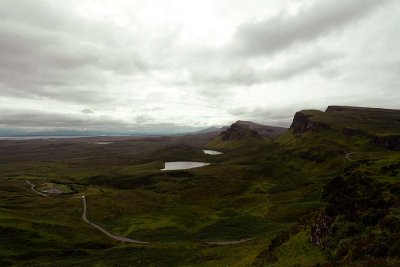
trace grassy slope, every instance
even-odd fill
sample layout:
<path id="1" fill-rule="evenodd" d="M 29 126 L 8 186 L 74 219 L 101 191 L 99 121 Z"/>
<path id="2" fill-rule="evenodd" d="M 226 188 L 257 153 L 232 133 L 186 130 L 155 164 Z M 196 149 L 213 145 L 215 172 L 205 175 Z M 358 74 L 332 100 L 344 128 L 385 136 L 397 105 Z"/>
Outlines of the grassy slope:
<path id="1" fill-rule="evenodd" d="M 275 238 L 268 248 L 258 256 L 255 265 L 262 266 L 293 266 L 297 264 L 304 266 L 323 264 L 329 261 L 339 265 L 396 266 L 400 263 L 394 259 L 399 255 L 397 238 L 400 222 L 399 195 L 396 188 L 400 188 L 399 182 L 400 176 L 400 153 L 371 146 L 367 136 L 347 136 L 342 133 L 342 129 L 346 127 L 363 129 L 375 134 L 396 134 L 399 129 L 398 124 L 394 123 L 382 129 L 382 125 L 388 125 L 388 120 L 363 119 L 371 113 L 358 110 L 349 114 L 329 114 L 317 111 L 306 111 L 305 113 L 313 116 L 311 120 L 327 123 L 331 126 L 329 130 L 323 129 L 307 132 L 300 135 L 296 135 L 290 132 L 280 137 L 278 141 L 287 155 L 286 161 L 289 166 L 300 167 L 321 190 L 321 198 L 318 211 L 307 216 L 294 227 Z M 324 244 L 323 250 L 310 244 L 310 230 L 312 225 L 318 224 L 317 215 L 319 211 L 333 221 L 328 228 L 326 236 L 321 239 Z M 356 112 L 359 117 L 353 125 L 352 117 Z M 342 188 L 337 181 L 341 176 L 344 180 Z"/>
<path id="2" fill-rule="evenodd" d="M 273 236 L 295 223 L 297 214 L 306 213 L 313 207 L 317 194 L 309 194 L 314 188 L 303 174 L 294 168 L 288 170 L 279 153 L 279 147 L 264 141 L 251 146 L 238 148 L 219 156 L 204 155 L 200 149 L 181 145 L 166 148 L 162 147 L 152 152 L 148 163 L 141 160 L 130 162 L 110 148 L 110 154 L 123 159 L 117 163 L 112 157 L 109 162 L 103 158 L 102 164 L 97 164 L 98 156 L 84 158 L 68 154 L 64 160 L 61 151 L 55 156 L 61 160 L 36 159 L 27 163 L 16 156 L 11 160 L 4 160 L 1 193 L 1 213 L 0 226 L 3 232 L 14 233 L 4 238 L 14 241 L 0 243 L 3 264 L 12 263 L 29 264 L 33 261 L 40 266 L 53 265 L 88 265 L 92 264 L 121 266 L 125 263 L 140 261 L 143 265 L 157 264 L 164 266 L 201 266 L 207 263 L 211 266 L 228 265 L 249 266 Z M 81 220 L 82 205 L 80 200 L 72 197 L 83 195 L 87 196 L 89 218 L 113 233 L 151 242 L 147 245 L 125 245 L 109 239 L 90 227 Z M 163 160 L 198 160 L 212 162 L 212 166 L 186 171 L 159 172 Z M 69 193 L 44 199 L 30 191 L 26 178 L 36 184 L 39 189 L 55 185 L 59 188 L 67 188 Z M 240 244 L 225 246 L 206 245 L 207 241 L 233 241 L 248 238 L 252 239 Z M 295 191 L 285 183 L 296 176 Z M 97 153 L 107 154 L 106 147 Z M 81 145 L 76 144 L 74 150 L 79 151 Z M 296 199 L 286 199 L 294 195 Z M 305 204 L 300 203 L 299 199 L 304 200 Z M 121 154 L 128 153 L 121 149 Z M 25 156 L 22 150 L 21 158 Z"/>
<path id="3" fill-rule="evenodd" d="M 217 157 L 204 155 L 198 150 L 188 152 L 185 146 L 175 148 L 171 150 L 162 149 L 153 155 L 159 155 L 159 160 L 147 163 L 117 165 L 113 164 L 94 166 L 90 160 L 77 164 L 58 162 L 47 163 L 42 161 L 32 162 L 27 166 L 21 165 L 14 161 L 6 165 L 9 187 L 15 187 L 13 195 L 9 195 L 10 188 L 5 187 L 1 194 L 3 198 L 2 209 L 10 219 L 1 219 L 0 225 L 18 230 L 21 240 L 28 239 L 33 243 L 27 248 L 23 247 L 15 256 L 7 254 L 14 250 L 4 243 L 1 251 L 7 256 L 2 261 L 24 262 L 24 254 L 44 266 L 51 258 L 61 265 L 88 263 L 95 254 L 97 261 L 108 264 L 139 259 L 171 265 L 233 264 L 244 266 L 250 264 L 265 245 L 277 232 L 286 229 L 295 222 L 298 213 L 305 213 L 312 208 L 316 198 L 309 194 L 314 188 L 303 174 L 294 168 L 288 170 L 279 153 L 279 147 L 262 142 L 255 146 L 238 149 Z M 87 196 L 89 208 L 89 218 L 114 233 L 154 242 L 144 246 L 125 246 L 104 237 L 80 220 L 81 201 L 70 197 L 83 194 Z M 186 159 L 212 161 L 214 165 L 190 171 L 158 172 L 161 160 L 176 159 L 177 154 Z M 23 179 L 28 179 L 37 184 L 39 188 L 50 181 L 56 184 L 72 188 L 70 194 L 47 199 L 33 194 Z M 251 241 L 236 245 L 221 247 L 206 245 L 204 241 L 235 240 L 253 237 Z M 287 182 L 295 177 L 297 190 L 286 186 Z M 48 236 L 49 223 L 56 234 Z M 126 253 L 123 259 L 113 254 Z M 71 257 L 65 257 L 65 251 L 71 251 Z M 299 203 L 299 199 L 304 199 L 305 204 Z"/>
<path id="4" fill-rule="evenodd" d="M 373 134 L 378 134 L 382 135 L 389 134 L 400 134 L 400 115 L 398 110 L 379 109 L 344 107 L 341 108 L 329 110 L 326 112 L 315 110 L 309 110 L 301 111 L 305 114 L 312 116 L 312 120 L 325 123 L 337 129 L 349 128 L 354 129 L 359 129 L 367 131 Z"/>
<path id="5" fill-rule="evenodd" d="M 309 132 L 299 136 L 289 132 L 274 142 L 267 141 L 226 143 L 217 139 L 208 146 L 224 149 L 225 154 L 218 156 L 203 155 L 199 147 L 177 142 L 173 145 L 155 142 L 123 142 L 110 146 L 93 149 L 85 144 L 71 144 L 64 150 L 53 151 L 49 158 L 45 157 L 48 146 L 35 145 L 24 151 L 24 144 L 16 144 L 21 152 L 1 157 L 2 172 L 0 191 L 0 229 L 3 239 L 11 242 L 0 242 L 1 265 L 16 264 L 30 266 L 33 262 L 38 266 L 82 266 L 86 265 L 107 266 L 132 266 L 134 262 L 144 266 L 245 266 L 253 265 L 290 266 L 297 264 L 307 266 L 331 260 L 329 253 L 310 244 L 310 226 L 314 218 L 309 215 L 325 206 L 321 198 L 327 183 L 347 170 L 360 169 L 369 173 L 372 179 L 392 185 L 398 184 L 400 172 L 387 166 L 400 161 L 399 153 L 372 147 L 365 137 L 343 135 L 340 131 L 323 130 L 315 132 Z M 89 218 L 113 233 L 151 242 L 145 245 L 125 245 L 107 238 L 81 220 L 82 203 L 72 196 L 87 195 Z M 159 172 L 163 162 L 168 160 L 188 160 L 205 161 L 214 163 L 207 167 L 185 171 Z M 34 194 L 25 182 L 25 178 L 43 188 L 50 182 L 62 188 L 68 188 L 69 193 L 47 199 Z M 207 245 L 207 241 L 226 241 L 251 238 L 251 240 L 240 244 L 225 246 Z M 396 219 L 396 208 L 391 208 L 390 215 Z M 265 249 L 271 246 L 271 239 L 274 245 L 268 254 Z M 26 156 L 33 151 L 42 156 Z M 351 152 L 350 161 L 345 155 Z"/>

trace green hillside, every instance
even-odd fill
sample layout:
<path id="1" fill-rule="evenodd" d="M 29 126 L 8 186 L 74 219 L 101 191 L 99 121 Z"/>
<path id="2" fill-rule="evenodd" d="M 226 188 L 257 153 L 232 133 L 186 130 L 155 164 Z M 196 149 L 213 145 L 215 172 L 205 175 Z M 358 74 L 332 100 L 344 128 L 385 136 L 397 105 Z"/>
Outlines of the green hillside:
<path id="1" fill-rule="evenodd" d="M 378 142 L 377 136 L 397 136 L 400 130 L 398 118 L 399 111 L 336 107 L 325 112 L 315 111 L 302 111 L 296 114 L 290 130 L 273 139 L 263 137 L 253 129 L 230 129 L 229 135 L 197 139 L 193 136 L 140 138 L 117 141 L 107 145 L 92 145 L 88 139 L 50 141 L 0 141 L 1 182 L 0 187 L 0 265 L 35 266 L 322 266 L 398 266 L 400 253 L 400 155 L 395 138 L 392 143 Z M 88 219 L 116 235 L 147 242 L 142 244 L 120 242 L 112 239 L 82 220 L 82 195 L 86 195 Z M 195 161 L 210 162 L 209 166 L 188 170 L 160 171 L 166 161 Z M 34 192 L 26 180 L 36 185 L 37 190 L 57 188 L 65 193 L 44 197 Z M 205 147 L 222 149 L 223 155 L 207 155 L 201 151 Z"/>
<path id="2" fill-rule="evenodd" d="M 297 264 L 308 266 L 315 266 L 319 264 L 325 266 L 398 266 L 400 217 L 400 196 L 397 189 L 400 185 L 400 154 L 397 150 L 399 143 L 393 143 L 390 148 L 374 142 L 376 136 L 382 134 L 396 136 L 400 129 L 400 111 L 390 110 L 346 107 L 329 107 L 326 112 L 314 111 L 301 111 L 296 114 L 290 132 L 280 137 L 277 141 L 288 156 L 287 161 L 289 165 L 300 166 L 308 174 L 311 181 L 320 186 L 320 198 L 318 206 L 314 211 L 300 218 L 296 225 L 277 236 L 259 256 L 256 261 L 256 266 L 293 266 Z"/>

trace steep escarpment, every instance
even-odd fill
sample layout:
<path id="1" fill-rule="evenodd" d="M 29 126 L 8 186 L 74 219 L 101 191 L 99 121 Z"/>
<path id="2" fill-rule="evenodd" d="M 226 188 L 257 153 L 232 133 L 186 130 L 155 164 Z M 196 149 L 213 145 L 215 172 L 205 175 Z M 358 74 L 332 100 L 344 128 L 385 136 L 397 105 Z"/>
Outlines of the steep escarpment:
<path id="1" fill-rule="evenodd" d="M 399 113 L 399 110 L 395 109 L 374 108 L 370 107 L 366 107 L 346 106 L 339 106 L 331 105 L 333 106 L 328 106 L 326 110 L 324 111 L 327 113 L 338 113 L 342 112 L 347 113 L 351 112 L 352 113 L 358 113 L 358 114 L 362 113 L 366 114 L 367 113 L 371 116 L 386 117 L 390 116 L 391 117 L 398 117 Z"/>
<path id="2" fill-rule="evenodd" d="M 310 185 L 318 187 L 318 204 L 309 212 L 298 219 L 297 224 L 276 236 L 254 262 L 256 266 L 400 266 L 399 258 L 400 254 L 400 157 L 400 116 L 400 110 L 355 107 L 329 106 L 325 112 L 314 110 L 304 110 L 296 113 L 289 132 L 278 139 L 285 157 L 285 162 L 292 166 L 299 166 L 307 175 Z M 306 257 L 300 256 L 292 251 L 301 251 Z"/>
<path id="3" fill-rule="evenodd" d="M 372 135 L 391 134 L 397 133 L 400 134 L 400 110 L 376 108 L 362 107 L 336 106 L 329 106 L 323 114 L 324 114 L 325 119 L 341 128 L 349 128 L 367 131 Z"/>
<path id="4" fill-rule="evenodd" d="M 224 140 L 242 140 L 248 138 L 255 138 L 259 139 L 268 138 L 273 138 L 287 131 L 287 128 L 281 127 L 276 127 L 264 125 L 256 123 L 249 121 L 241 121 L 237 121 L 220 134 L 221 138 Z"/>
<path id="5" fill-rule="evenodd" d="M 400 221 L 398 215 L 399 196 L 393 193 L 396 186 L 381 181 L 382 177 L 371 178 L 371 173 L 358 168 L 333 179 L 325 185 L 321 195 L 323 205 L 320 212 L 321 216 L 324 220 L 314 219 L 311 228 L 311 232 L 313 245 L 324 251 L 330 261 L 342 266 L 357 262 L 362 263 L 362 266 L 388 266 L 386 258 L 397 258 L 400 254 L 399 231 Z"/>
<path id="6" fill-rule="evenodd" d="M 207 146 L 211 148 L 222 149 L 226 148 L 227 149 L 237 148 L 242 146 L 246 146 L 259 143 L 269 139 L 274 138 L 287 131 L 287 128 L 279 127 L 275 127 L 263 125 L 248 121 L 241 121 L 239 120 L 223 131 L 220 135 L 210 142 Z"/>
<path id="7" fill-rule="evenodd" d="M 325 112 L 314 110 L 305 110 L 297 112 L 294 117 L 293 122 L 290 128 L 295 134 L 301 134 L 306 132 L 324 130 L 332 130 L 350 137 L 359 136 L 357 137 L 368 139 L 370 144 L 391 150 L 400 150 L 400 110 L 359 107 L 336 106 L 329 106 Z"/>
<path id="8" fill-rule="evenodd" d="M 273 138 L 287 131 L 287 128 L 281 127 L 269 126 L 252 122 L 250 121 L 242 121 L 240 120 L 233 124 L 234 125 L 244 127 L 245 127 L 251 130 L 255 131 L 262 136 L 270 138 Z"/>
<path id="9" fill-rule="evenodd" d="M 255 130 L 251 129 L 248 127 L 237 122 L 233 124 L 227 129 L 220 134 L 221 139 L 225 141 L 230 140 L 237 140 L 256 139 L 263 139 L 262 135 Z"/>
<path id="10" fill-rule="evenodd" d="M 381 136 L 377 135 L 379 136 L 374 136 L 370 139 L 370 143 L 376 146 L 382 147 L 391 150 L 400 151 L 400 135 L 387 135 Z"/>
<path id="11" fill-rule="evenodd" d="M 227 150 L 236 149 L 240 147 L 247 147 L 261 144 L 266 141 L 276 137 L 283 133 L 287 132 L 287 128 L 269 126 L 256 123 L 249 121 L 238 121 L 234 123 L 210 142 L 206 146 L 213 149 L 225 149 Z"/>
<path id="12" fill-rule="evenodd" d="M 143 266 L 249 266 L 253 263 L 257 266 L 400 266 L 400 153 L 386 148 L 397 149 L 396 112 L 371 112 L 367 109 L 351 109 L 347 108 L 332 108 L 329 112 L 306 110 L 296 114 L 291 130 L 274 139 L 265 138 L 268 128 L 249 122 L 239 121 L 220 134 L 212 129 L 208 132 L 179 136 L 134 138 L 118 141 L 115 136 L 109 145 L 89 144 L 87 139 L 59 140 L 55 143 L 44 141 L 1 141 L 0 158 L 3 179 L 0 184 L 0 230 L 3 239 L 11 242 L 0 242 L 0 265 L 26 266 L 36 262 L 44 265 L 83 266 L 104 265 L 119 266 L 140 261 Z M 25 181 L 29 180 L 41 187 L 55 184 L 77 196 L 87 195 L 90 217 L 110 232 L 149 242 L 142 246 L 122 246 L 87 227 L 81 227 L 81 217 L 76 211 L 81 205 L 79 200 L 66 195 L 55 196 L 46 200 L 32 193 Z M 166 161 L 189 161 L 211 162 L 209 167 L 172 171 L 160 171 Z M 217 156 L 203 154 L 201 150 L 210 140 L 221 146 L 224 154 Z"/>
<path id="13" fill-rule="evenodd" d="M 317 114 L 322 112 L 314 110 L 303 110 L 305 111 L 300 111 L 295 114 L 293 121 L 290 127 L 290 129 L 292 129 L 294 133 L 298 133 L 299 134 L 314 130 L 329 129 L 330 125 L 317 120 L 316 117 Z"/>

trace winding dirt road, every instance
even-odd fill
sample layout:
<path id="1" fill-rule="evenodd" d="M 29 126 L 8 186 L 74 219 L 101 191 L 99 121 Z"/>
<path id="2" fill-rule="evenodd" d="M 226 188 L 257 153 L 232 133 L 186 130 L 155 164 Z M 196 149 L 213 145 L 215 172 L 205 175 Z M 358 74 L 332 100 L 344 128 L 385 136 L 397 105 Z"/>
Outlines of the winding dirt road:
<path id="1" fill-rule="evenodd" d="M 30 189 L 37 194 L 45 197 L 49 197 L 49 196 L 43 193 L 36 190 L 35 187 L 36 185 L 27 180 L 25 181 L 30 185 Z"/>
<path id="2" fill-rule="evenodd" d="M 351 155 L 351 154 L 355 153 L 353 152 L 348 152 L 350 153 L 346 153 L 345 158 L 350 161 L 355 161 L 350 157 Z"/>
<path id="3" fill-rule="evenodd" d="M 125 237 L 114 235 L 110 233 L 98 225 L 89 221 L 87 218 L 87 207 L 86 200 L 85 196 L 82 196 L 83 207 L 82 220 L 94 227 L 109 237 L 118 241 L 130 243 L 145 244 L 149 243 L 147 242 L 135 240 Z M 218 241 L 206 242 L 207 244 L 212 245 L 231 245 L 238 244 L 254 239 L 252 238 L 247 238 L 249 239 L 245 239 L 234 241 Z"/>
<path id="4" fill-rule="evenodd" d="M 125 237 L 119 236 L 109 233 L 109 232 L 98 225 L 92 222 L 87 219 L 87 208 L 86 197 L 82 195 L 81 200 L 82 198 L 83 207 L 82 220 L 102 232 L 102 233 L 115 240 L 128 243 L 145 244 L 149 243 L 147 242 L 135 240 Z M 247 238 L 249 239 L 245 239 L 234 241 L 216 241 L 206 242 L 206 244 L 213 245 L 232 245 L 242 243 L 254 239 L 252 238 Z M 27 180 L 25 181 L 30 185 L 30 189 L 35 193 L 41 196 L 49 198 L 49 196 L 43 193 L 36 190 L 35 187 L 36 185 Z"/>
<path id="5" fill-rule="evenodd" d="M 252 238 L 246 238 L 248 239 L 244 239 L 235 241 L 220 241 L 206 242 L 207 244 L 212 245 L 231 245 L 238 244 L 254 239 Z"/>
<path id="6" fill-rule="evenodd" d="M 86 200 L 85 196 L 82 196 L 83 208 L 82 218 L 83 220 L 84 221 L 97 229 L 109 237 L 118 241 L 130 243 L 145 244 L 149 242 L 146 242 L 135 240 L 128 238 L 120 236 L 114 235 L 110 233 L 98 225 L 89 221 L 87 218 L 87 207 Z"/>

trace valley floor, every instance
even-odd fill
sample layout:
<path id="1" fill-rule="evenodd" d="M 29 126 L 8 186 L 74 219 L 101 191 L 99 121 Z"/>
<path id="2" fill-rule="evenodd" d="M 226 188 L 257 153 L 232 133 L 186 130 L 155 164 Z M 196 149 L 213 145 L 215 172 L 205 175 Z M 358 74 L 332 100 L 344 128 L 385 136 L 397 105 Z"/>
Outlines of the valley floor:
<path id="1" fill-rule="evenodd" d="M 358 217 L 351 220 L 340 212 L 359 213 L 363 220 L 381 210 L 381 202 L 368 202 L 371 209 L 361 210 L 345 203 L 336 203 L 337 196 L 345 200 L 347 195 L 359 203 L 365 203 L 366 199 L 383 199 L 389 206 L 388 197 L 377 193 L 371 198 L 361 184 L 372 183 L 391 196 L 390 208 L 385 206 L 383 218 L 396 218 L 398 210 L 394 194 L 399 177 L 399 166 L 393 164 L 400 161 L 399 153 L 368 146 L 365 140 L 355 137 L 344 137 L 331 132 L 311 133 L 298 137 L 289 132 L 272 141 L 266 139 L 248 143 L 226 142 L 221 147 L 218 139 L 212 144 L 223 150 L 224 154 L 208 156 L 203 150 L 214 136 L 200 137 L 189 136 L 137 138 L 117 140 L 81 138 L 57 140 L 0 141 L 0 233 L 0 265 L 37 266 L 311 266 L 343 261 L 337 243 L 346 239 L 353 254 L 358 251 L 344 228 L 354 226 Z M 186 170 L 159 171 L 167 161 L 211 162 L 208 166 Z M 369 224 L 357 223 L 357 233 L 369 233 L 366 227 L 373 227 L 374 234 L 390 230 L 370 219 Z M 358 197 L 346 183 L 354 174 L 361 178 L 352 178 L 353 184 L 359 186 L 358 193 L 368 198 Z M 343 239 L 337 240 L 330 236 L 331 227 L 338 226 Z M 92 142 L 106 142 L 108 145 L 97 145 Z M 317 236 L 315 226 L 323 233 Z M 44 192 L 57 192 L 62 194 L 44 194 Z M 378 235 L 367 240 L 379 240 Z M 338 204 L 345 208 L 337 211 Z M 394 244 L 388 244 L 394 252 Z"/>

